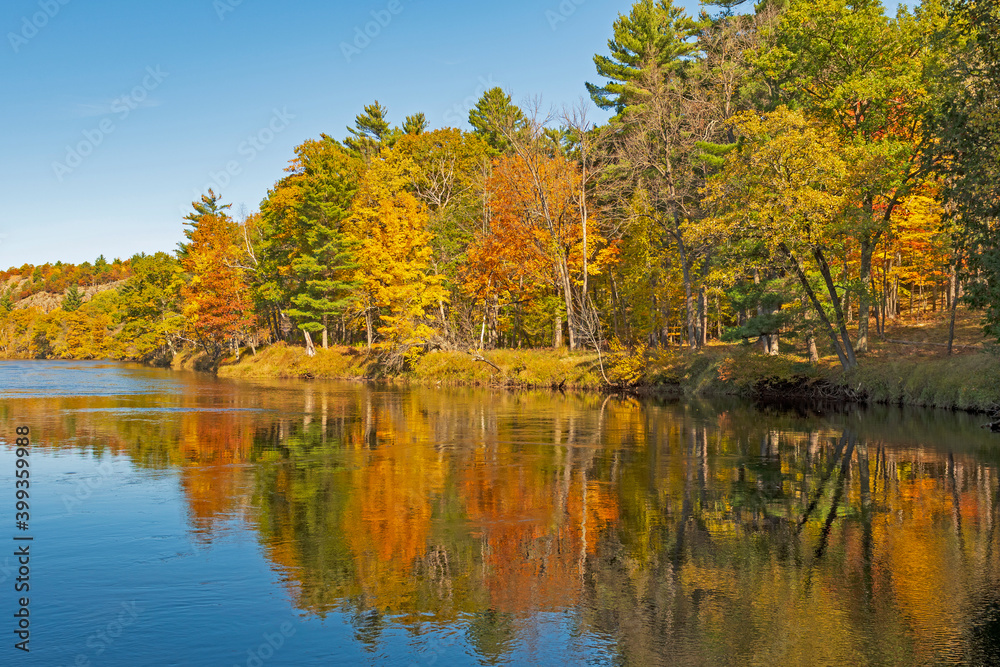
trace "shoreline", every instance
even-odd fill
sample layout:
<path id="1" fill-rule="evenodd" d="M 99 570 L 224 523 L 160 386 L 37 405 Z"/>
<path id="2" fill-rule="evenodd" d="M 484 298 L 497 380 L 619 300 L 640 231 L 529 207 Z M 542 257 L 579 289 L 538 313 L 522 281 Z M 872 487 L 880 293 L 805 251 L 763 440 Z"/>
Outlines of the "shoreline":
<path id="1" fill-rule="evenodd" d="M 317 349 L 316 357 L 307 357 L 305 349 L 281 343 L 222 362 L 216 375 L 230 379 L 312 379 L 385 382 L 405 384 L 493 387 L 515 389 L 544 389 L 625 393 L 640 396 L 736 396 L 772 403 L 795 401 L 832 401 L 865 404 L 905 405 L 990 414 L 1000 410 L 1000 356 L 984 352 L 937 358 L 865 357 L 859 367 L 846 373 L 828 359 L 815 364 L 788 355 L 766 356 L 741 345 L 710 347 L 698 352 L 680 351 L 662 353 L 647 358 L 604 356 L 605 373 L 615 382 L 604 382 L 596 353 L 546 349 L 484 351 L 481 356 L 463 352 L 431 351 L 419 359 L 411 370 L 393 374 L 384 374 L 364 351 L 356 348 Z"/>
<path id="2" fill-rule="evenodd" d="M 603 355 L 603 374 L 596 353 L 551 349 L 500 349 L 481 352 L 433 351 L 422 355 L 408 371 L 388 373 L 362 348 L 339 347 L 317 348 L 315 357 L 306 356 L 305 348 L 281 342 L 252 352 L 243 350 L 238 358 L 225 358 L 217 368 L 210 368 L 203 353 L 190 348 L 179 351 L 172 360 L 136 361 L 150 367 L 213 373 L 221 378 L 239 380 L 290 379 L 351 381 L 409 385 L 564 390 L 665 398 L 734 396 L 767 404 L 796 403 L 836 403 L 915 406 L 1000 416 L 1000 355 L 986 350 L 952 356 L 904 356 L 881 350 L 861 358 L 860 366 L 845 373 L 833 357 L 814 363 L 792 354 L 767 356 L 746 345 L 711 345 L 699 351 L 676 349 L 643 354 L 622 352 Z"/>

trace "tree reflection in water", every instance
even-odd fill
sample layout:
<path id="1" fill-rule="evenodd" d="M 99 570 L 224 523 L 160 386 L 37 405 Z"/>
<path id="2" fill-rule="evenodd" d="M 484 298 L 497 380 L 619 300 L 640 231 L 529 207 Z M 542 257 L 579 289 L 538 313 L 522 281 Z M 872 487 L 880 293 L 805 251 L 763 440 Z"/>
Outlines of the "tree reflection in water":
<path id="1" fill-rule="evenodd" d="M 32 399 L 30 410 L 63 416 L 49 425 L 44 441 L 127 453 L 138 467 L 179 468 L 193 532 L 208 543 L 228 520 L 251 525 L 299 610 L 320 616 L 341 612 L 353 624 L 356 640 L 375 652 L 387 627 L 405 628 L 418 637 L 426 626 L 458 628 L 485 665 L 504 662 L 517 645 L 529 645 L 545 613 L 566 614 L 578 647 L 602 645 L 612 662 L 626 664 L 983 663 L 1000 654 L 1000 551 L 997 526 L 1000 442 L 968 415 L 897 409 L 763 410 L 738 402 L 666 403 L 596 395 L 445 389 L 393 389 L 341 384 L 268 383 L 241 385 L 193 381 L 189 392 L 131 397 L 125 409 L 117 397 L 81 399 L 66 397 Z"/>

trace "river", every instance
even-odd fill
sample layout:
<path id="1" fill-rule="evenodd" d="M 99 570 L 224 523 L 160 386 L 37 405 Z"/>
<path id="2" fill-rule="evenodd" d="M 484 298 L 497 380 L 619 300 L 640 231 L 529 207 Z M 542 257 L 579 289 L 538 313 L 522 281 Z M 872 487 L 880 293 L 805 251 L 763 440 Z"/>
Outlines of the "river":
<path id="1" fill-rule="evenodd" d="M 558 665 L 809 665 L 996 664 L 1000 659 L 1000 436 L 981 430 L 982 416 L 882 407 L 763 408 L 741 401 L 664 401 L 553 392 L 288 381 L 240 382 L 114 362 L 0 362 L 1 539 L 31 535 L 30 654 L 15 649 L 17 558 L 0 555 L 2 663 L 47 665 Z M 30 528 L 19 532 L 14 523 L 15 428 L 30 427 Z"/>

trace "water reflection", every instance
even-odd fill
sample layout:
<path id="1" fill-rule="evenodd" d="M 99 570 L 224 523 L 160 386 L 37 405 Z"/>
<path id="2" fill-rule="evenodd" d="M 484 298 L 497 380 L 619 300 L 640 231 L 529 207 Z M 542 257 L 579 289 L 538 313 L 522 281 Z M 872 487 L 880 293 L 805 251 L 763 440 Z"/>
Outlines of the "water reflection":
<path id="1" fill-rule="evenodd" d="M 987 663 L 1000 653 L 1000 546 L 997 525 L 1000 439 L 979 429 L 974 416 L 892 409 L 762 410 L 737 402 L 662 403 L 593 395 L 423 388 L 410 390 L 338 384 L 277 383 L 235 384 L 184 375 L 162 393 L 17 398 L 3 402 L 5 429 L 13 418 L 39 424 L 36 440 L 56 449 L 74 447 L 127 454 L 139 467 L 179 469 L 194 534 L 207 543 L 224 522 L 236 519 L 251 527 L 298 609 L 321 618 L 336 613 L 351 619 L 355 640 L 376 654 L 388 628 L 407 628 L 417 642 L 428 626 L 459 632 L 483 664 L 500 663 L 559 618 L 569 624 L 564 633 L 579 655 L 618 664 L 816 664 Z"/>

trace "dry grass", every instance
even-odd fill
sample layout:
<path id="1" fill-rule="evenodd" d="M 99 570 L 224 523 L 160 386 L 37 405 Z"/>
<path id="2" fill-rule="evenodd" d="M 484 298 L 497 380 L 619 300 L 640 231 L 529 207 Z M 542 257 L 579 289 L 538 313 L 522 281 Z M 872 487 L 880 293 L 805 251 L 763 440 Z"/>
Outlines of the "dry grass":
<path id="1" fill-rule="evenodd" d="M 637 386 L 652 391 L 662 390 L 696 395 L 727 394 L 766 396 L 828 396 L 830 392 L 846 397 L 863 397 L 870 401 L 989 412 L 1000 405 L 1000 358 L 982 335 L 977 315 L 960 310 L 956 328 L 957 353 L 949 358 L 943 345 L 947 339 L 948 323 L 943 312 L 938 320 L 908 320 L 892 325 L 884 338 L 910 343 L 897 343 L 873 338 L 870 352 L 860 357 L 860 368 L 844 374 L 835 356 L 827 356 L 814 365 L 799 350 L 789 349 L 777 357 L 761 355 L 754 347 L 738 344 L 713 344 L 698 353 L 679 348 L 632 353 L 638 361 Z M 596 389 L 606 387 L 595 353 L 547 349 L 485 351 L 479 361 L 476 353 L 435 351 L 420 357 L 411 370 L 392 379 L 403 381 L 490 386 Z M 255 357 L 246 352 L 238 362 L 223 363 L 218 375 L 233 378 L 308 378 L 356 379 L 380 376 L 380 368 L 360 350 L 343 347 L 319 350 L 314 358 L 307 357 L 303 348 L 278 344 L 259 351 Z M 605 356 L 606 371 L 613 374 L 614 360 Z"/>
<path id="2" fill-rule="evenodd" d="M 486 361 L 479 361 L 471 353 L 435 351 L 421 357 L 410 374 L 412 378 L 421 381 L 482 385 L 497 385 L 530 387 L 599 388 L 602 384 L 596 354 L 583 352 L 573 353 L 548 349 L 514 350 L 486 350 L 481 357 Z"/>
<path id="3" fill-rule="evenodd" d="M 921 317 L 905 318 L 889 324 L 886 329 L 885 340 L 872 335 L 869 357 L 897 359 L 903 357 L 936 358 L 945 356 L 949 325 L 948 314 L 940 312 L 928 314 L 935 317 Z M 974 354 L 990 347 L 990 342 L 984 338 L 979 314 L 960 307 L 956 312 L 954 355 Z"/>
<path id="4" fill-rule="evenodd" d="M 370 361 L 365 354 L 354 348 L 342 347 L 333 347 L 327 350 L 317 349 L 315 357 L 309 357 L 303 347 L 290 346 L 282 342 L 257 351 L 256 356 L 245 351 L 239 361 L 224 361 L 217 372 L 220 377 L 242 379 L 291 378 L 354 379 L 368 377 L 370 369 Z"/>

